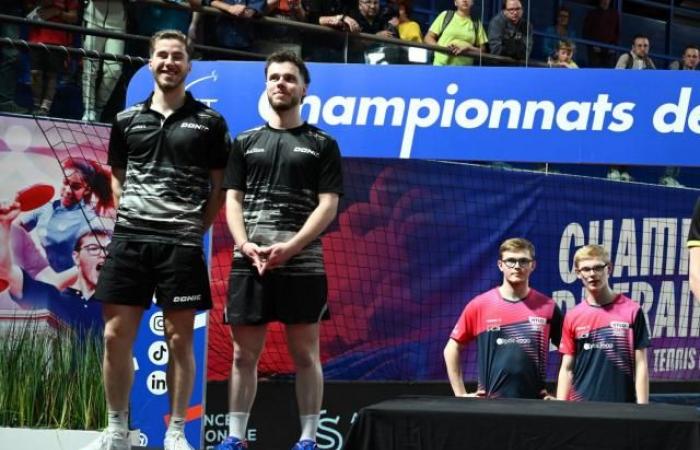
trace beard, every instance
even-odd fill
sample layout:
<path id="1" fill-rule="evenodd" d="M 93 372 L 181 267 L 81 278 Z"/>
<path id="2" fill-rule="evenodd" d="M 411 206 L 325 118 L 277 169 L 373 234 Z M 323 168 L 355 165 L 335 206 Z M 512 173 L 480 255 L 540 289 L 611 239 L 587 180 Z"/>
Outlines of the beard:
<path id="1" fill-rule="evenodd" d="M 268 101 L 272 109 L 277 112 L 282 112 L 290 110 L 296 107 L 301 104 L 301 98 L 299 97 L 292 96 L 287 99 L 283 100 L 274 100 L 272 96 L 268 94 Z"/>
<path id="2" fill-rule="evenodd" d="M 157 86 L 161 91 L 165 92 L 169 92 L 179 88 L 183 84 L 185 80 L 186 75 L 180 74 L 173 76 L 167 81 L 163 78 L 162 79 L 157 73 L 154 78 Z"/>

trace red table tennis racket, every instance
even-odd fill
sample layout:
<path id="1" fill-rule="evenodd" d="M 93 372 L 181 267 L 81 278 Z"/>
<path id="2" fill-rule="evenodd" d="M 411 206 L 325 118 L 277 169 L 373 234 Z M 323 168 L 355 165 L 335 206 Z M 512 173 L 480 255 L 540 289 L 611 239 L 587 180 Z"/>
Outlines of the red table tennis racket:
<path id="1" fill-rule="evenodd" d="M 4 279 L 0 279 L 0 292 L 4 291 L 9 285 L 9 282 Z"/>
<path id="2" fill-rule="evenodd" d="M 41 207 L 52 199 L 55 191 L 52 185 L 44 184 L 34 184 L 18 192 L 16 196 L 16 200 L 20 205 L 21 211 L 26 212 Z"/>

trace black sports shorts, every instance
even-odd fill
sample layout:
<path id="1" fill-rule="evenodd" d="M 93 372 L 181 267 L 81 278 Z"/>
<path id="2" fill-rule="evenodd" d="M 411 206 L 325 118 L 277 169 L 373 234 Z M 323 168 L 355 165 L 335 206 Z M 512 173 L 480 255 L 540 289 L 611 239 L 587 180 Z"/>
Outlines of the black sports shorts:
<path id="1" fill-rule="evenodd" d="M 327 301 L 327 279 L 325 275 L 289 275 L 270 272 L 260 276 L 253 268 L 249 274 L 231 273 L 229 280 L 229 289 L 226 315 L 228 323 L 235 325 L 259 325 L 274 321 L 290 324 L 317 323 L 321 320 L 328 320 L 330 316 Z"/>
<path id="2" fill-rule="evenodd" d="M 104 303 L 140 306 L 149 309 L 155 293 L 156 304 L 165 309 L 194 309 L 202 310 L 211 308 L 212 303 L 207 268 L 202 248 L 198 247 L 149 242 L 135 242 L 115 237 L 108 247 L 108 255 L 101 270 L 95 294 L 95 298 Z"/>

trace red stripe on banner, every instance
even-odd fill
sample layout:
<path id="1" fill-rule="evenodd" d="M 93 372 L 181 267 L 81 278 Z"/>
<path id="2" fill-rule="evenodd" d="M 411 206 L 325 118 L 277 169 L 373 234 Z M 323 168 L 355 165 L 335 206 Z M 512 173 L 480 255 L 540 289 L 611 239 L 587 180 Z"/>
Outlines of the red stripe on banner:
<path id="1" fill-rule="evenodd" d="M 195 405 L 187 409 L 185 418 L 185 422 L 188 422 L 202 418 L 203 412 L 203 404 L 198 404 L 200 405 Z M 164 421 L 167 427 L 170 420 L 170 414 L 164 416 Z"/>

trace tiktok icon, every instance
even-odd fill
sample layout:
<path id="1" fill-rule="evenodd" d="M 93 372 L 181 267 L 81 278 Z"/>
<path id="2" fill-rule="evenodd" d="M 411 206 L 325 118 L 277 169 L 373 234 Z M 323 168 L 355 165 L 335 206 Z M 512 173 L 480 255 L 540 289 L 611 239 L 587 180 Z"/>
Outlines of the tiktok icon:
<path id="1" fill-rule="evenodd" d="M 155 341 L 149 346 L 148 353 L 149 358 L 151 362 L 155 365 L 162 366 L 167 364 L 169 359 L 168 349 L 166 343 L 163 341 Z"/>

